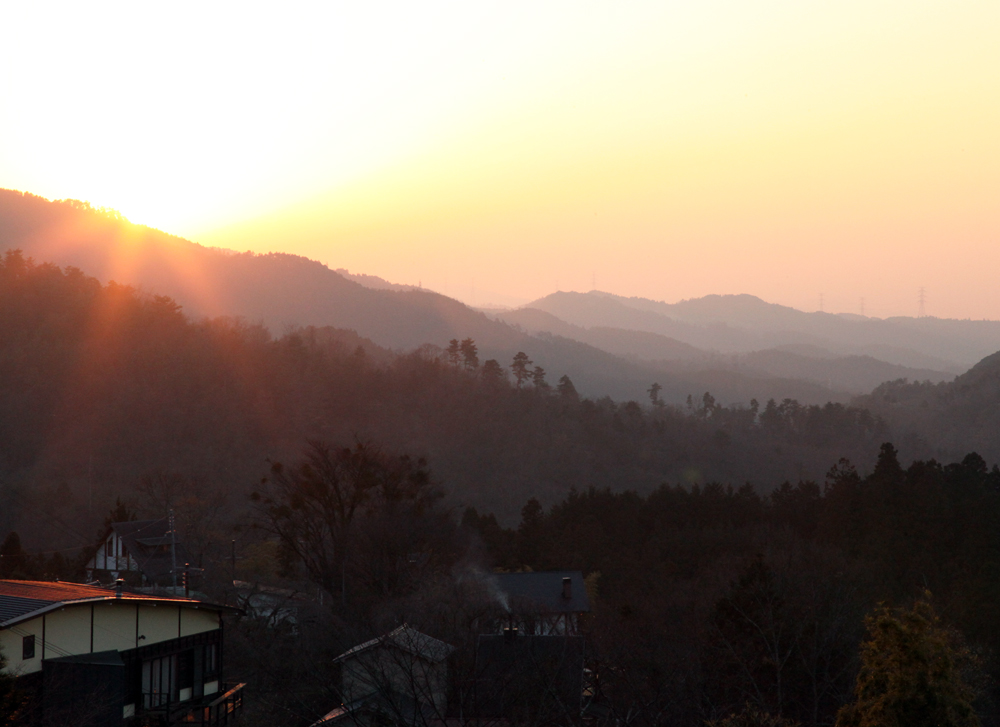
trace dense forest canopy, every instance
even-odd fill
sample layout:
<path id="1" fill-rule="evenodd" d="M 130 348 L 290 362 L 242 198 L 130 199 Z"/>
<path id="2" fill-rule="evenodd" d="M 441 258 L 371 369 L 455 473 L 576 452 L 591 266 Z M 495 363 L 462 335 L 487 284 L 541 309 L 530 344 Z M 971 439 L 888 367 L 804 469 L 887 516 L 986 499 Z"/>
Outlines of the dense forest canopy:
<path id="1" fill-rule="evenodd" d="M 266 461 L 298 452 L 306 438 L 341 441 L 359 438 L 428 457 L 451 501 L 487 509 L 509 522 L 529 495 L 550 503 L 573 488 L 606 487 L 646 492 L 664 483 L 749 482 L 768 490 L 784 480 L 817 475 L 843 454 L 866 462 L 886 435 L 883 423 L 863 410 L 838 404 L 805 406 L 791 400 L 741 407 L 722 407 L 708 393 L 678 409 L 657 399 L 643 403 L 581 398 L 570 379 L 530 362 L 530 377 L 518 384 L 513 361 L 450 361 L 445 340 L 400 356 L 348 331 L 325 328 L 297 329 L 275 338 L 263 327 L 232 318 L 190 321 L 172 300 L 114 284 L 102 285 L 76 269 L 37 263 L 9 251 L 0 265 L 0 483 L 7 503 L 0 528 L 12 529 L 24 517 L 45 520 L 42 502 L 58 502 L 54 517 L 78 520 L 105 512 L 116 496 L 130 493 L 148 477 L 175 475 L 231 495 L 236 503 L 266 468 Z M 71 528 L 90 537 L 92 523 Z M 62 531 L 63 542 L 80 536 Z"/>
<path id="2" fill-rule="evenodd" d="M 867 614 L 882 602 L 906 605 L 929 589 L 944 620 L 957 628 L 955 650 L 976 693 L 976 710 L 993 724 L 999 593 L 1000 471 L 977 453 L 947 465 L 926 457 L 905 467 L 890 439 L 902 437 L 904 453 L 933 442 L 932 415 L 946 413 L 954 447 L 968 434 L 989 449 L 990 406 L 998 375 L 991 357 L 951 385 L 884 384 L 868 399 L 873 409 L 842 404 L 804 405 L 791 399 L 725 407 L 708 392 L 671 407 L 651 381 L 642 402 L 583 398 L 568 375 L 543 368 L 524 350 L 507 361 L 485 358 L 473 338 L 428 343 L 410 354 L 394 353 L 347 329 L 305 327 L 274 337 L 266 328 L 232 318 L 190 320 L 172 299 L 93 279 L 78 269 L 39 264 L 12 250 L 0 262 L 0 513 L 2 576 L 78 577 L 82 557 L 107 521 L 175 512 L 185 545 L 205 569 L 205 588 L 224 595 L 230 538 L 238 542 L 240 576 L 339 596 L 335 617 L 303 624 L 315 664 L 403 619 L 458 645 L 472 638 L 444 615 L 467 613 L 471 573 L 500 569 L 582 569 L 596 604 L 587 624 L 592 665 L 604 675 L 597 699 L 611 722 L 628 713 L 635 724 L 701 724 L 744 709 L 812 725 L 831 724 L 854 690 Z M 328 706 L 330 674 L 318 669 L 277 673 L 272 664 L 288 663 L 304 636 L 268 634 L 246 621 L 232 635 L 239 673 L 276 710 L 297 709 L 295 723 L 309 724 Z M 336 519 L 316 542 L 304 539 L 300 491 L 333 482 L 358 493 L 358 513 Z M 371 465 L 380 473 L 373 479 L 355 475 Z"/>
<path id="3" fill-rule="evenodd" d="M 506 568 L 579 568 L 589 575 L 597 605 L 590 626 L 599 660 L 617 667 L 604 686 L 606 699 L 623 713 L 628 705 L 642 705 L 664 723 L 696 725 L 738 711 L 747 702 L 766 713 L 806 725 L 832 724 L 839 708 L 850 701 L 860 663 L 859 646 L 865 631 L 864 616 L 883 604 L 905 605 L 930 595 L 940 615 L 965 638 L 968 661 L 956 664 L 978 688 L 977 707 L 986 724 L 996 724 L 996 676 L 1000 671 L 1000 640 L 996 627 L 1000 614 L 1000 471 L 973 452 L 951 464 L 920 460 L 904 469 L 892 444 L 883 444 L 869 476 L 862 476 L 847 459 L 832 467 L 822 482 L 787 483 L 764 498 L 749 487 L 661 487 L 647 494 L 593 490 L 574 492 L 548 510 L 529 500 L 517 529 L 502 529 L 491 516 L 467 510 L 462 523 L 480 534 L 494 565 Z"/>

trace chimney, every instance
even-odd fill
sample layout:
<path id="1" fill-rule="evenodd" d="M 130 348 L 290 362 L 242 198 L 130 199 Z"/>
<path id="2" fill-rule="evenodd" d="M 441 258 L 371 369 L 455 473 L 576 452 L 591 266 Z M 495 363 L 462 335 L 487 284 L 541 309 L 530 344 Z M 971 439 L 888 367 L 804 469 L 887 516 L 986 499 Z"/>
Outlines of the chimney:
<path id="1" fill-rule="evenodd" d="M 572 581 L 570 577 L 564 577 L 562 580 L 562 598 L 568 600 L 572 599 Z"/>
<path id="2" fill-rule="evenodd" d="M 121 599 L 123 594 L 124 579 L 120 578 L 115 580 L 115 596 L 117 599 Z"/>

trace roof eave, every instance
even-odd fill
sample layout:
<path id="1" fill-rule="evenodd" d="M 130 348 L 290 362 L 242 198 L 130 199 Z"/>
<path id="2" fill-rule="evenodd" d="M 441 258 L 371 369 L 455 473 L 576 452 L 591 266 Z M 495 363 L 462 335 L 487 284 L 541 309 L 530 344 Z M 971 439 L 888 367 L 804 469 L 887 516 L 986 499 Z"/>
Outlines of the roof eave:
<path id="1" fill-rule="evenodd" d="M 181 601 L 165 598 L 132 598 L 124 595 L 120 598 L 113 596 L 107 596 L 59 601 L 0 623 L 0 631 L 25 621 L 30 620 L 67 606 L 82 605 L 89 603 L 112 602 L 152 605 L 167 605 L 186 606 L 191 608 L 234 613 L 244 613 L 241 608 L 198 601 Z"/>

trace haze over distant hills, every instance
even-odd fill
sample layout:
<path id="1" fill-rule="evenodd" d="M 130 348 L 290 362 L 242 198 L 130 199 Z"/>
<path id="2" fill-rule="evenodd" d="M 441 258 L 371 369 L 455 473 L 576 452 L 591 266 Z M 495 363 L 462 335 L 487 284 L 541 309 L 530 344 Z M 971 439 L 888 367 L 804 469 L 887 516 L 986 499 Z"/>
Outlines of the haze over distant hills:
<path id="1" fill-rule="evenodd" d="M 171 296 L 195 317 L 238 316 L 267 325 L 275 334 L 296 326 L 329 326 L 352 330 L 381 346 L 404 352 L 428 344 L 444 347 L 451 338 L 474 338 L 482 359 L 495 358 L 505 365 L 521 349 L 548 372 L 550 382 L 567 373 L 584 395 L 643 400 L 652 381 L 661 383 L 664 401 L 680 403 L 709 389 L 720 402 L 796 398 L 805 403 L 843 401 L 892 379 L 943 381 L 1000 347 L 1000 323 L 927 319 L 872 319 L 803 312 L 747 296 L 714 296 L 673 304 L 601 293 L 555 293 L 522 309 L 486 314 L 432 291 L 391 283 L 375 276 L 333 270 L 318 262 L 294 255 L 241 253 L 202 246 L 73 201 L 53 202 L 20 192 L 0 190 L 0 250 L 18 248 L 37 260 L 77 267 L 101 280 L 134 285 L 150 293 Z"/>
<path id="2" fill-rule="evenodd" d="M 556 292 L 526 306 L 543 310 L 567 322 L 586 327 L 605 326 L 658 333 L 701 348 L 730 353 L 744 352 L 794 344 L 815 346 L 842 355 L 867 355 L 902 366 L 960 372 L 1000 348 L 1000 322 L 906 317 L 883 319 L 818 312 L 807 313 L 785 306 L 769 303 L 749 295 L 713 295 L 672 304 L 593 291 L 589 293 Z"/>

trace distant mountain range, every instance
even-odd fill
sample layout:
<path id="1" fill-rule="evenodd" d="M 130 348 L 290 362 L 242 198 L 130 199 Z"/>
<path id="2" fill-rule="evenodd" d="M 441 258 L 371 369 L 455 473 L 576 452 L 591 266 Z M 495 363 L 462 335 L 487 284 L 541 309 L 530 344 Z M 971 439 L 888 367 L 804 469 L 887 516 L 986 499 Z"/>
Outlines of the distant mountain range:
<path id="1" fill-rule="evenodd" d="M 1000 321 L 982 321 L 899 317 L 884 319 L 817 312 L 807 313 L 785 306 L 768 303 L 751 295 L 712 295 L 671 304 L 639 298 L 629 298 L 593 291 L 589 293 L 557 292 L 525 306 L 544 311 L 575 325 L 585 327 L 608 327 L 657 333 L 703 349 L 727 353 L 738 353 L 790 345 L 808 345 L 842 355 L 866 355 L 890 363 L 915 368 L 959 373 L 1000 348 Z"/>
<path id="2" fill-rule="evenodd" d="M 723 403 L 796 397 L 804 403 L 843 401 L 892 379 L 943 381 L 1000 347 L 1000 323 L 901 318 L 884 320 L 802 312 L 747 296 L 714 296 L 672 304 L 600 293 L 555 293 L 518 310 L 483 313 L 435 292 L 391 283 L 375 276 L 336 271 L 304 257 L 275 253 L 259 255 L 205 247 L 73 201 L 54 202 L 17 191 L 0 190 L 0 250 L 19 248 L 37 260 L 77 267 L 103 281 L 112 280 L 176 299 L 192 317 L 237 316 L 266 325 L 277 333 L 296 326 L 331 326 L 352 331 L 396 352 L 428 345 L 444 347 L 450 339 L 474 338 L 482 359 L 495 358 L 505 365 L 521 350 L 546 370 L 551 383 L 566 373 L 584 395 L 643 400 L 652 381 L 662 384 L 665 401 L 678 403 L 709 390 Z"/>
<path id="3" fill-rule="evenodd" d="M 841 355 L 820 347 L 806 344 L 788 344 L 770 349 L 734 354 L 723 354 L 697 348 L 689 343 L 657 333 L 604 326 L 584 327 L 568 323 L 543 310 L 528 307 L 494 314 L 497 318 L 536 335 L 549 333 L 584 342 L 602 350 L 633 360 L 642 361 L 681 376 L 697 377 L 697 372 L 713 371 L 738 373 L 753 379 L 774 378 L 805 381 L 824 386 L 833 391 L 844 391 L 856 394 L 868 393 L 882 382 L 899 379 L 939 382 L 954 378 L 948 371 L 891 364 L 866 355 Z M 603 293 L 596 300 L 607 300 Z"/>

